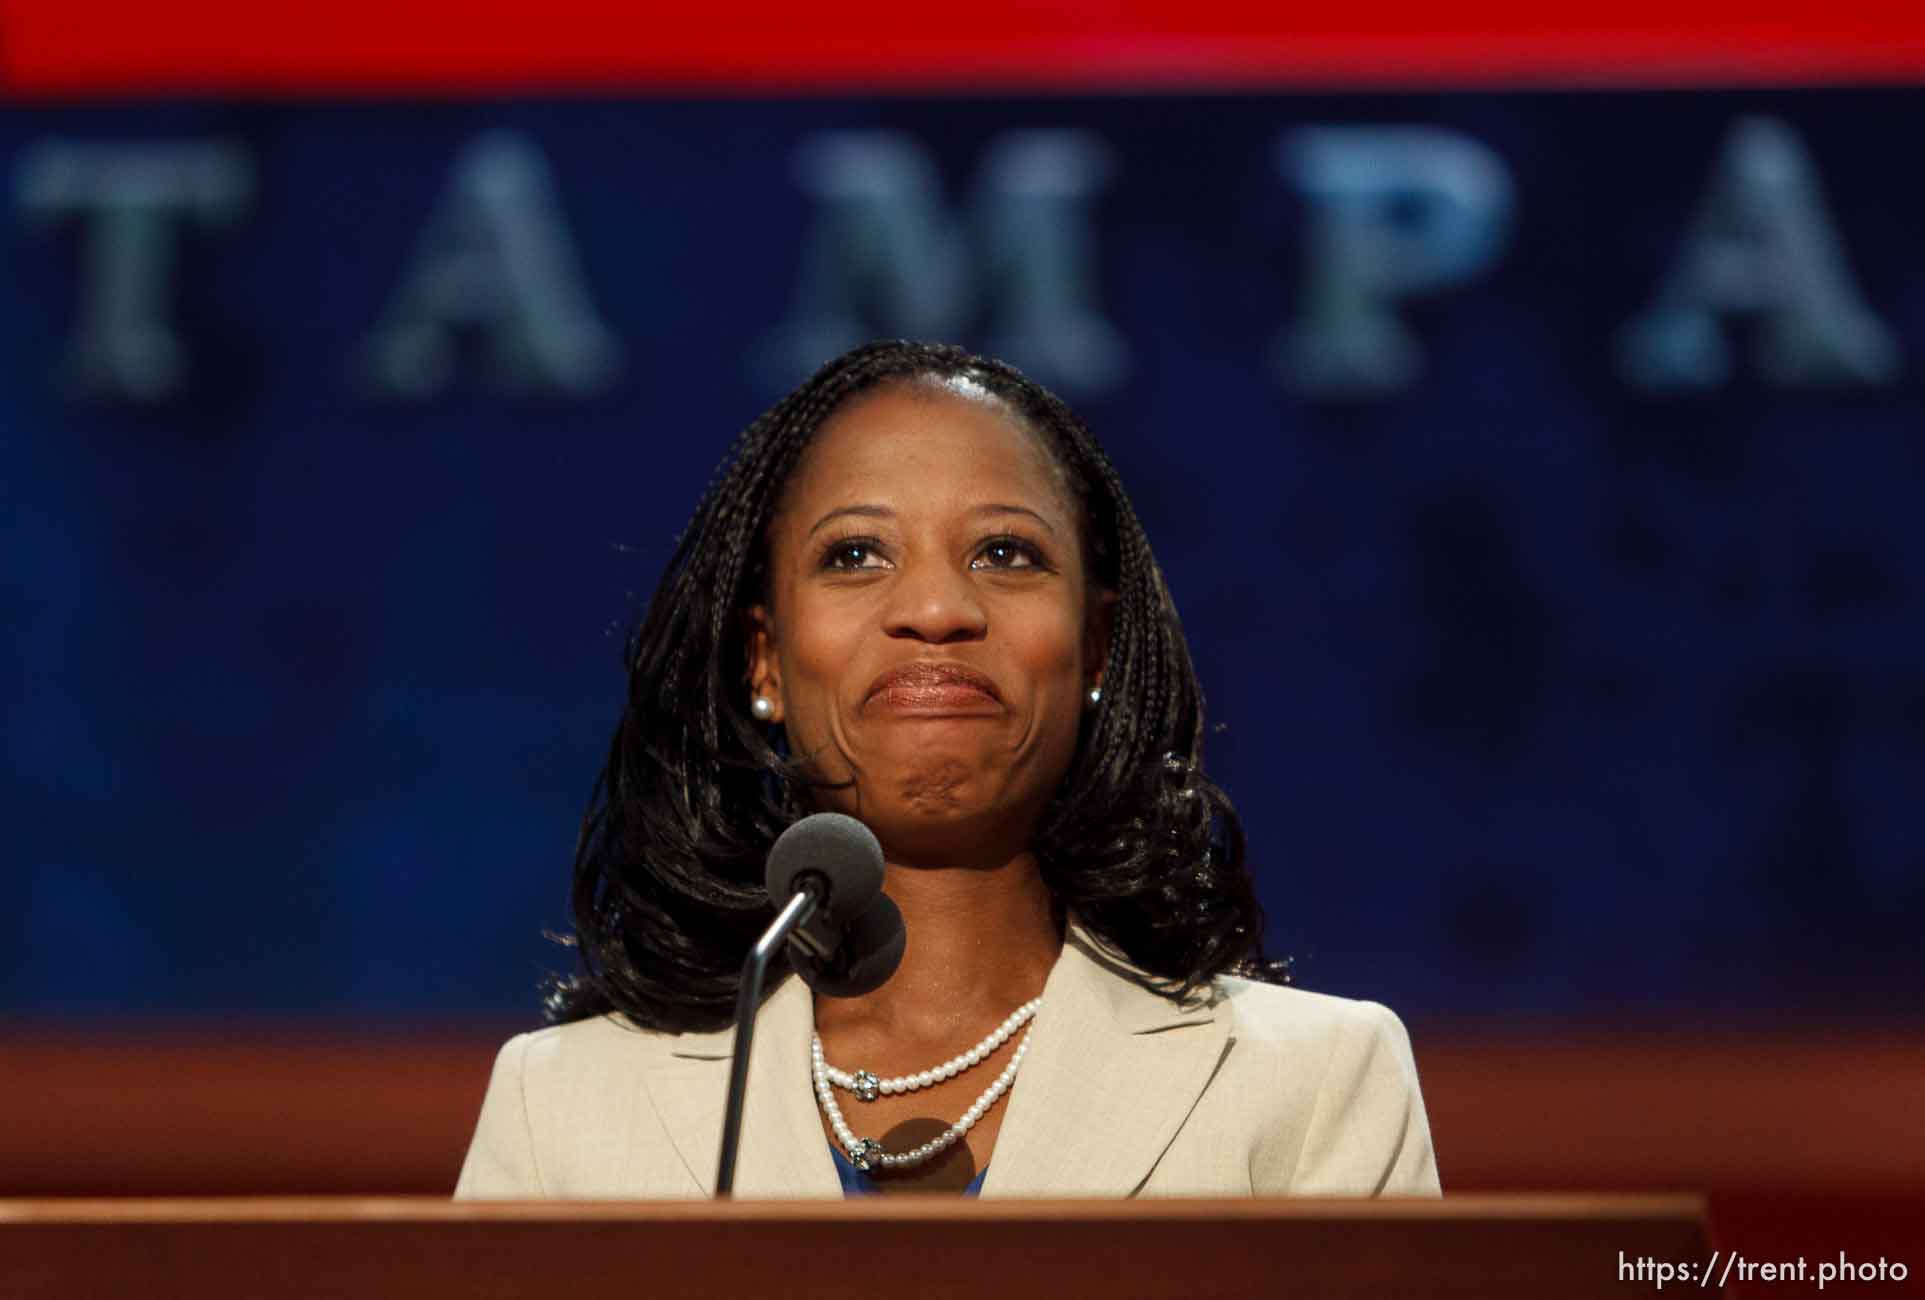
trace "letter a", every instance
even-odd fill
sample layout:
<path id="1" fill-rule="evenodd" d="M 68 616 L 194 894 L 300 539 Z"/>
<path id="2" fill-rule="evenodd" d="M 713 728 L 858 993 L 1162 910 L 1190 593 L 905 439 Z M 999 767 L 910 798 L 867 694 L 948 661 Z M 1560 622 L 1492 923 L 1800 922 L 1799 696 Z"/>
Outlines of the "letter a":
<path id="1" fill-rule="evenodd" d="M 508 390 L 584 395 L 603 389 L 619 367 L 618 345 L 596 315 L 585 290 L 544 157 L 533 141 L 517 133 L 494 131 L 475 138 L 458 158 L 447 197 L 424 231 L 416 258 L 397 296 L 366 344 L 366 374 L 377 391 L 399 397 L 429 397 L 449 387 L 458 369 L 458 329 L 475 332 L 484 345 L 490 381 Z"/>
<path id="2" fill-rule="evenodd" d="M 1618 347 L 1619 368 L 1628 382 L 1652 392 L 1709 390 L 1724 384 L 1732 371 L 1731 350 L 1720 317 L 1737 314 L 1755 314 L 1761 327 L 1754 360 L 1760 374 L 1771 384 L 1877 384 L 1889 381 L 1899 370 L 1899 350 L 1890 332 L 1869 310 L 1852 279 L 1838 235 L 1827 214 L 1812 161 L 1799 139 L 1783 122 L 1768 118 L 1745 118 L 1736 124 L 1688 243 L 1649 310 L 1624 325 Z"/>

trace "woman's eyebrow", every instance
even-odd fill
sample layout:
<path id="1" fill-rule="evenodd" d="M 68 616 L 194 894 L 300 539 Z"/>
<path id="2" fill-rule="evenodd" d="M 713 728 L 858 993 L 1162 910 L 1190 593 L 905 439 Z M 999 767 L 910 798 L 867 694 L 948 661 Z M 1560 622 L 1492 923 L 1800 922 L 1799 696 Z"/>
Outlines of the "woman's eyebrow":
<path id="1" fill-rule="evenodd" d="M 837 508 L 822 516 L 805 535 L 805 540 L 834 519 L 847 516 L 887 519 L 893 519 L 896 512 L 886 506 L 875 504 L 857 504 Z M 994 503 L 977 506 L 969 513 L 974 517 L 1002 514 L 1018 514 L 1030 517 L 1053 535 L 1057 530 L 1049 520 L 1031 508 L 1014 504 Z"/>
<path id="2" fill-rule="evenodd" d="M 971 513 L 977 517 L 995 514 L 1021 514 L 1033 519 L 1049 532 L 1053 533 L 1057 531 L 1054 525 L 1040 513 L 1028 507 L 1011 504 L 989 504 L 977 508 Z"/>
<path id="3" fill-rule="evenodd" d="M 832 510 L 820 518 L 805 535 L 805 540 L 834 519 L 847 516 L 882 518 L 886 519 L 894 517 L 894 511 L 884 506 L 868 504 L 839 507 Z"/>

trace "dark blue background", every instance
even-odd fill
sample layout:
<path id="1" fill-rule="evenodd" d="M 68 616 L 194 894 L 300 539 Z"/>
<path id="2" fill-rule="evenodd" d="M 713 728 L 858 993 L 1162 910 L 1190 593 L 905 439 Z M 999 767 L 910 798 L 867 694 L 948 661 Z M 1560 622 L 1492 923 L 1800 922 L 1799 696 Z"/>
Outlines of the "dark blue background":
<path id="1" fill-rule="evenodd" d="M 8 901 L 0 911 L 0 1012 L 38 1016 L 527 1015 L 556 950 L 576 825 L 620 701 L 619 637 L 732 435 L 777 393 L 745 361 L 787 314 L 811 208 L 790 167 L 797 142 L 821 128 L 896 126 L 931 148 L 958 203 L 999 130 L 1083 125 L 1109 141 L 1119 168 L 1097 203 L 1100 302 L 1132 349 L 1128 383 L 1076 404 L 1114 453 L 1169 575 L 1219 724 L 1209 762 L 1244 812 L 1276 951 L 1293 953 L 1306 986 L 1386 1001 L 1409 1016 L 1481 1021 L 1911 1016 L 1925 975 L 1925 845 L 1915 810 L 1925 783 L 1925 436 L 1916 377 L 1925 354 L 1925 93 L 1786 93 L 876 101 L 221 105 L 10 110 L 0 118 L 0 166 L 44 138 L 236 140 L 255 165 L 253 211 L 234 229 L 186 235 L 175 290 L 195 373 L 187 396 L 152 409 L 75 400 L 56 380 L 79 292 L 81 229 L 8 226 L 0 301 L 0 676 Z M 1283 389 L 1264 355 L 1297 308 L 1306 216 L 1274 162 L 1281 132 L 1308 123 L 1447 125 L 1495 149 L 1517 184 L 1517 233 L 1490 273 L 1410 309 L 1429 367 L 1409 392 L 1379 403 L 1312 403 Z M 1735 119 L 1762 111 L 1788 122 L 1811 152 L 1855 277 L 1909 362 L 1896 385 L 1867 390 L 1782 390 L 1743 365 L 1727 387 L 1687 400 L 1638 396 L 1611 366 L 1612 336 L 1650 301 L 1677 254 Z M 546 153 L 595 307 L 625 351 L 618 385 L 584 402 L 501 398 L 476 381 L 426 403 L 378 401 L 356 387 L 355 355 L 398 287 L 464 143 L 503 125 L 527 132 Z"/>

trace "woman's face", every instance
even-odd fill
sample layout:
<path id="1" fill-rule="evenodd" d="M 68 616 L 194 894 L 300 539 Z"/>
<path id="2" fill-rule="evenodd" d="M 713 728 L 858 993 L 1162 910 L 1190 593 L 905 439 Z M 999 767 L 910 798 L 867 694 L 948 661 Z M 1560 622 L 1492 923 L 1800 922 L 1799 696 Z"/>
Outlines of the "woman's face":
<path id="1" fill-rule="evenodd" d="M 816 807 L 857 815 L 874 830 L 894 862 L 1004 862 L 1022 850 L 1073 757 L 1086 698 L 1104 663 L 1111 593 L 1090 587 L 1081 546 L 1080 514 L 1048 453 L 999 401 L 965 380 L 894 385 L 855 397 L 825 422 L 788 483 L 769 528 L 769 603 L 748 610 L 750 689 L 771 700 L 796 756 L 811 756 L 817 776 L 854 786 L 816 792 Z"/>

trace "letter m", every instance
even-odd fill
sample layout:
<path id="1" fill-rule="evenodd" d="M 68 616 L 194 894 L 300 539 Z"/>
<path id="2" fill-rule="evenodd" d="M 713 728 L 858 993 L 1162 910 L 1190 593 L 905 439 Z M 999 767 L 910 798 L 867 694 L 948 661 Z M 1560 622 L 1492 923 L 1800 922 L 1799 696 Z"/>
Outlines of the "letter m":
<path id="1" fill-rule="evenodd" d="M 991 139 L 963 210 L 950 208 L 933 158 L 916 139 L 898 131 L 828 131 L 805 138 L 795 157 L 798 181 L 813 202 L 814 216 L 804 238 L 799 278 L 790 313 L 763 351 L 770 379 L 784 388 L 834 355 L 878 336 L 947 341 L 980 339 L 983 350 L 1017 364 L 1042 382 L 1089 393 L 1111 388 L 1122 379 L 1127 361 L 1123 339 L 1095 306 L 1095 249 L 1089 209 L 1111 169 L 1110 151 L 1097 136 L 1081 129 L 1011 131 Z"/>

